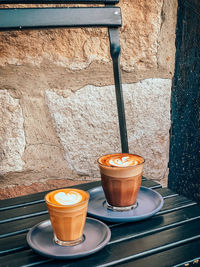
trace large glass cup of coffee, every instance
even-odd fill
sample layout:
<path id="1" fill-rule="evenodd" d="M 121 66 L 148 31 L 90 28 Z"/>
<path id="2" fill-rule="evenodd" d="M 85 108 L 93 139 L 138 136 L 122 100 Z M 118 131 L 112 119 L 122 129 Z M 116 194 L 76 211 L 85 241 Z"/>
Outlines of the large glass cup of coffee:
<path id="1" fill-rule="evenodd" d="M 98 160 L 101 176 L 101 182 L 102 186 L 105 196 L 108 208 L 112 210 L 121 211 L 125 211 L 137 207 L 137 196 L 141 185 L 142 177 L 143 166 L 145 161 L 143 157 L 134 154 L 126 153 L 117 153 L 115 154 L 108 154 L 101 157 Z"/>
<path id="2" fill-rule="evenodd" d="M 77 189 L 70 188 L 55 190 L 49 193 L 45 196 L 45 200 L 47 205 L 50 218 L 54 234 L 54 239 L 57 244 L 64 246 L 71 246 L 76 245 L 82 242 L 84 237 L 83 236 L 83 231 L 85 224 L 89 197 L 89 193 L 85 191 Z"/>

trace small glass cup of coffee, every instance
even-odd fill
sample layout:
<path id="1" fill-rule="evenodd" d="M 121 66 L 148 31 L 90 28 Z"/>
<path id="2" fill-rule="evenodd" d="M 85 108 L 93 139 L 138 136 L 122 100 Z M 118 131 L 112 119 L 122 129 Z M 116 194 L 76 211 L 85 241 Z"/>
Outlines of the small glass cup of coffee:
<path id="1" fill-rule="evenodd" d="M 142 178 L 143 166 L 145 161 L 143 157 L 134 154 L 126 153 L 117 153 L 113 154 L 109 154 L 102 156 L 98 159 L 98 164 L 100 169 L 101 177 L 101 182 L 102 186 L 105 196 L 106 200 L 107 208 L 116 211 L 126 211 L 137 207 L 137 198 L 138 194 L 141 184 Z"/>
<path id="2" fill-rule="evenodd" d="M 62 246 L 73 246 L 78 244 L 82 242 L 84 238 L 83 233 L 84 228 L 86 219 L 88 204 L 89 197 L 89 193 L 85 191 L 77 189 L 71 188 L 67 188 L 65 189 L 61 189 L 52 191 L 48 193 L 45 197 L 46 205 L 47 205 L 50 218 L 54 234 L 54 241 L 58 244 Z"/>

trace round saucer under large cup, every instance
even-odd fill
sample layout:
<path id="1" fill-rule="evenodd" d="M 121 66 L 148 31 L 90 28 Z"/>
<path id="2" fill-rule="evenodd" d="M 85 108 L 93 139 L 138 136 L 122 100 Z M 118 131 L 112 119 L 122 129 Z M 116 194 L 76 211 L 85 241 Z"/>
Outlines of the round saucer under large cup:
<path id="1" fill-rule="evenodd" d="M 163 207 L 164 201 L 161 195 L 157 192 L 151 189 L 145 187 L 141 187 L 137 199 L 138 204 L 137 207 L 128 211 L 114 211 L 107 208 L 105 196 L 103 190 L 101 186 L 88 190 L 90 197 L 88 208 L 88 214 L 92 216 L 100 219 L 105 221 L 114 222 L 127 222 L 143 220 L 152 216 L 156 213 Z"/>
<path id="2" fill-rule="evenodd" d="M 53 236 L 53 231 L 50 220 L 46 220 L 40 223 L 35 226 L 28 232 L 27 237 L 27 241 L 30 247 L 36 252 L 44 256 L 57 259 L 70 259 L 83 257 L 94 253 L 98 251 L 104 247 L 110 240 L 111 234 L 109 227 L 102 222 L 96 219 L 91 218 L 87 218 L 86 223 L 84 229 L 84 241 L 78 245 L 72 246 L 61 246 L 55 243 Z"/>

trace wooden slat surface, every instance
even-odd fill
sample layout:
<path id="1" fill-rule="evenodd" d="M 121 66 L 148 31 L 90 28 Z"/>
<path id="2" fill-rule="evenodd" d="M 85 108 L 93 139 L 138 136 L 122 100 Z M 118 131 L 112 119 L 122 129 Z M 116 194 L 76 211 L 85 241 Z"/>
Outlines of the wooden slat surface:
<path id="1" fill-rule="evenodd" d="M 4 223 L 6 223 L 14 221 L 22 220 L 22 219 L 45 214 L 47 213 L 46 206 L 46 205 L 43 201 L 42 203 L 34 204 L 34 205 L 16 208 L 14 209 L 1 211 L 0 218 L 0 226 Z M 186 206 L 191 206 L 195 205 L 195 202 L 191 201 L 184 197 L 181 197 L 177 198 L 166 198 L 162 210 L 157 213 L 159 214 L 163 214 L 170 211 L 170 210 L 174 210 L 176 207 L 177 211 L 180 207 L 180 205 L 185 207 Z"/>
<path id="2" fill-rule="evenodd" d="M 19 197 L 2 200 L 0 202 L 0 211 L 1 211 L 18 207 L 22 206 L 23 207 L 25 206 L 39 203 L 44 202 L 44 196 L 50 191 L 44 191 L 46 192 L 37 193 L 29 195 L 21 196 Z M 157 188 L 161 188 L 161 185 L 160 185 L 155 182 L 151 180 L 147 180 L 147 179 L 143 177 L 142 181 L 142 185 L 146 187 L 153 188 L 151 189 Z M 82 186 L 80 187 L 84 189 L 82 190 L 88 190 L 92 188 L 100 185 L 100 183 L 101 182 L 98 181 L 94 182 L 80 185 Z M 75 187 L 77 186 L 72 186 L 72 188 Z"/>
<path id="3" fill-rule="evenodd" d="M 178 265 L 182 267 L 189 267 L 194 266 L 192 267 L 197 267 L 200 265 L 198 264 L 193 264 L 194 260 L 197 259 L 198 261 L 199 257 L 200 239 L 185 244 L 172 249 L 166 250 L 157 254 L 154 254 L 150 256 L 139 259 L 134 261 L 134 267 L 144 267 L 149 266 L 148 263 L 151 263 L 151 266 L 157 266 L 158 260 L 163 263 L 162 265 L 166 267 L 175 267 L 175 265 Z M 132 262 L 127 262 L 123 264 L 119 264 L 119 266 L 123 267 L 131 267 L 133 266 Z M 188 255 L 187 261 L 185 261 L 185 255 Z M 193 265 L 186 265 L 190 262 Z"/>
<path id="4" fill-rule="evenodd" d="M 161 211 L 151 218 L 146 220 L 131 223 L 107 223 L 111 230 L 111 240 L 104 249 L 90 256 L 81 259 L 73 260 L 59 261 L 43 257 L 33 252 L 29 247 L 26 241 L 26 235 L 29 229 L 38 223 L 48 218 L 47 211 L 43 199 L 46 192 L 38 193 L 33 195 L 16 198 L 9 200 L 0 201 L 1 206 L 0 219 L 0 266 L 111 266 L 115 265 L 130 266 L 161 266 L 173 266 L 173 264 L 180 264 L 186 261 L 191 261 L 200 256 L 200 251 L 195 247 L 200 244 L 200 207 L 194 202 L 182 196 L 177 195 L 172 191 L 157 184 L 155 182 L 143 179 L 143 185 L 158 191 L 163 197 L 165 202 Z M 100 182 L 79 185 L 78 187 L 86 190 L 100 185 Z"/>
<path id="5" fill-rule="evenodd" d="M 29 195 L 22 196 L 14 198 L 4 199 L 5 200 L 0 200 L 0 211 L 8 209 L 10 209 L 22 206 L 23 207 L 25 206 L 34 204 L 44 202 L 44 199 L 45 195 L 50 191 L 45 191 L 43 192 L 37 193 Z M 96 182 L 94 182 L 80 185 L 82 186 L 80 187 L 84 189 L 82 190 L 88 190 L 92 188 L 100 185 L 100 182 L 98 181 Z M 72 188 L 75 187 L 77 186 L 72 186 Z"/>
<path id="6" fill-rule="evenodd" d="M 73 7 L 69 8 L 26 8 L 0 9 L 0 30 L 14 30 L 29 29 L 44 28 L 67 27 L 118 27 L 122 25 L 120 8 L 118 7 Z"/>

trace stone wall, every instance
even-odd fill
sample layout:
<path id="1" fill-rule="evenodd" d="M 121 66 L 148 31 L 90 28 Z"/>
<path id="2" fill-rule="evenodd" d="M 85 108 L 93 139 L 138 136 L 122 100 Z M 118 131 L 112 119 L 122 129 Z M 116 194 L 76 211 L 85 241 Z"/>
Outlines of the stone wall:
<path id="1" fill-rule="evenodd" d="M 120 151 L 120 146 L 116 104 L 114 92 L 112 63 L 109 53 L 109 45 L 107 29 L 90 29 L 67 29 L 0 32 L 0 39 L 0 145 L 0 181 L 1 187 L 0 198 L 9 197 L 17 194 L 29 192 L 31 187 L 36 191 L 62 185 L 73 184 L 80 181 L 84 182 L 100 178 L 95 159 L 103 154 Z M 171 82 L 174 70 L 176 13 L 177 9 L 177 0 L 121 0 L 119 5 L 122 9 L 123 19 L 123 26 L 120 30 L 121 48 L 121 65 L 130 152 L 139 154 L 145 157 L 146 161 L 144 172 L 145 176 L 160 182 L 166 185 L 169 144 Z"/>

